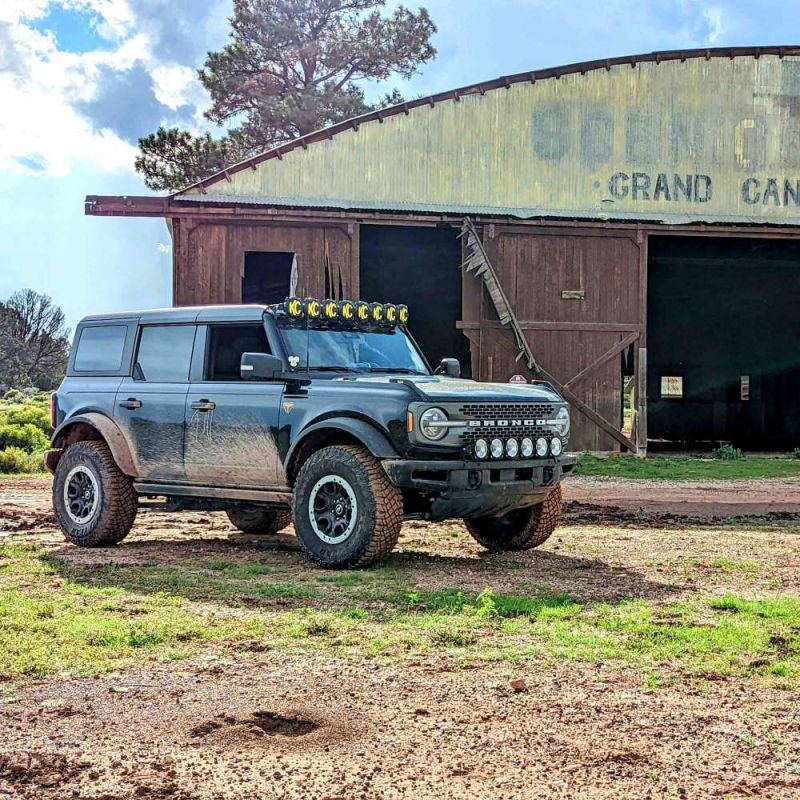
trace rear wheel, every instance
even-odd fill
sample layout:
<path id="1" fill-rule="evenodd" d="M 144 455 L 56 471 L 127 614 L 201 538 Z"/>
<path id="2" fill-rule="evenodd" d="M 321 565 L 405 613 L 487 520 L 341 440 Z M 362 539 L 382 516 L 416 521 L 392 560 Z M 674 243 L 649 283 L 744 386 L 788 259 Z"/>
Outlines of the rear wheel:
<path id="1" fill-rule="evenodd" d="M 398 540 L 403 518 L 402 494 L 390 481 L 379 461 L 362 447 L 343 445 L 324 448 L 313 455 L 303 464 L 295 483 L 294 514 L 295 531 L 304 550 L 315 563 L 326 568 L 351 568 L 369 565 L 389 554 Z"/>
<path id="2" fill-rule="evenodd" d="M 85 547 L 101 547 L 113 545 L 123 540 L 130 531 L 137 513 L 137 496 L 130 479 L 119 470 L 107 445 L 101 441 L 81 441 L 66 448 L 56 467 L 53 484 L 53 504 L 57 520 L 67 539 L 75 545 Z"/>
<path id="3" fill-rule="evenodd" d="M 474 539 L 488 550 L 497 552 L 522 550 L 534 548 L 544 543 L 558 526 L 562 511 L 562 501 L 561 486 L 556 486 L 543 502 L 535 506 L 517 510 L 502 516 L 488 517 L 481 517 L 465 521 L 467 529 Z"/>
<path id="4" fill-rule="evenodd" d="M 279 509 L 238 507 L 230 509 L 226 512 L 231 523 L 243 533 L 257 535 L 267 535 L 276 534 L 291 523 L 291 512 Z"/>

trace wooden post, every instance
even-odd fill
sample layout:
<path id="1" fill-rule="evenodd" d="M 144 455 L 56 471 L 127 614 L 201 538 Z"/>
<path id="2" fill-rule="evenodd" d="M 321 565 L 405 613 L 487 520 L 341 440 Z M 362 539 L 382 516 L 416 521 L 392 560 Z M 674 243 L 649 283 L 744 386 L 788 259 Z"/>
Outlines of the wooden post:
<path id="1" fill-rule="evenodd" d="M 647 348 L 643 347 L 638 349 L 638 371 L 636 393 L 636 434 L 637 456 L 646 457 L 647 451 Z"/>

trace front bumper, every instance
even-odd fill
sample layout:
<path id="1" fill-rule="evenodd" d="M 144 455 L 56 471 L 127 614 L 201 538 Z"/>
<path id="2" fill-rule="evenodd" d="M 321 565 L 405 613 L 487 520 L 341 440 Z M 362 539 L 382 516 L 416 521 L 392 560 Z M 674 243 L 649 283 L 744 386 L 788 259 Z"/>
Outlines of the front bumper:
<path id="1" fill-rule="evenodd" d="M 563 477 L 573 471 L 577 458 L 571 455 L 563 455 L 557 458 L 537 459 L 530 460 L 477 462 L 461 460 L 384 460 L 382 464 L 393 484 L 420 496 L 424 499 L 425 516 L 432 520 L 501 515 L 513 510 L 541 503 Z"/>

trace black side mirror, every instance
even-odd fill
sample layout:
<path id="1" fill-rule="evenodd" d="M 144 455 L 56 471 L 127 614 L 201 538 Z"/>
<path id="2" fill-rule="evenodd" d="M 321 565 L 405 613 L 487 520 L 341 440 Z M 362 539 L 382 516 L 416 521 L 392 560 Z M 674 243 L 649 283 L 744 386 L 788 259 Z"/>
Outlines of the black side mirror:
<path id="1" fill-rule="evenodd" d="M 452 378 L 461 378 L 461 368 L 459 360 L 455 358 L 443 358 L 441 361 L 436 373 L 445 375 Z"/>
<path id="2" fill-rule="evenodd" d="M 242 354 L 240 366 L 240 375 L 243 380 L 279 380 L 283 379 L 283 361 L 278 357 L 270 354 L 246 352 Z"/>

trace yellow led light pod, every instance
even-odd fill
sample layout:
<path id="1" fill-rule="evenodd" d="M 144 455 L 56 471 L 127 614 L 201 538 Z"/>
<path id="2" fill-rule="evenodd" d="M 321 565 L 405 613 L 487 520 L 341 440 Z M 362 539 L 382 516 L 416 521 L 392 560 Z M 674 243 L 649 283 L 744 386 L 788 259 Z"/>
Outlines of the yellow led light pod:
<path id="1" fill-rule="evenodd" d="M 352 301 L 339 301 L 338 306 L 339 317 L 346 323 L 354 323 L 356 320 L 356 304 Z"/>
<path id="2" fill-rule="evenodd" d="M 300 318 L 303 314 L 303 304 L 301 300 L 297 298 L 290 298 L 285 301 L 284 308 L 287 315 L 293 318 Z"/>
<path id="3" fill-rule="evenodd" d="M 366 323 L 370 321 L 371 315 L 370 304 L 364 301 L 358 301 L 355 305 L 356 318 L 359 323 Z"/>
<path id="4" fill-rule="evenodd" d="M 409 319 L 409 310 L 407 306 L 403 304 L 397 305 L 398 322 L 403 325 L 407 324 Z"/>
<path id="5" fill-rule="evenodd" d="M 375 302 L 370 304 L 370 317 L 373 322 L 378 323 L 382 323 L 384 320 L 384 305 L 380 303 Z"/>
<path id="6" fill-rule="evenodd" d="M 322 305 L 319 300 L 313 299 L 307 299 L 304 303 L 307 316 L 312 319 L 316 319 L 320 318 L 322 310 Z"/>
<path id="7" fill-rule="evenodd" d="M 323 317 L 327 320 L 336 320 L 339 316 L 339 312 L 338 303 L 333 300 L 325 300 L 322 304 L 322 311 Z"/>
<path id="8" fill-rule="evenodd" d="M 398 321 L 398 309 L 396 305 L 392 304 L 384 304 L 384 318 L 386 323 L 390 325 L 396 325 Z"/>

